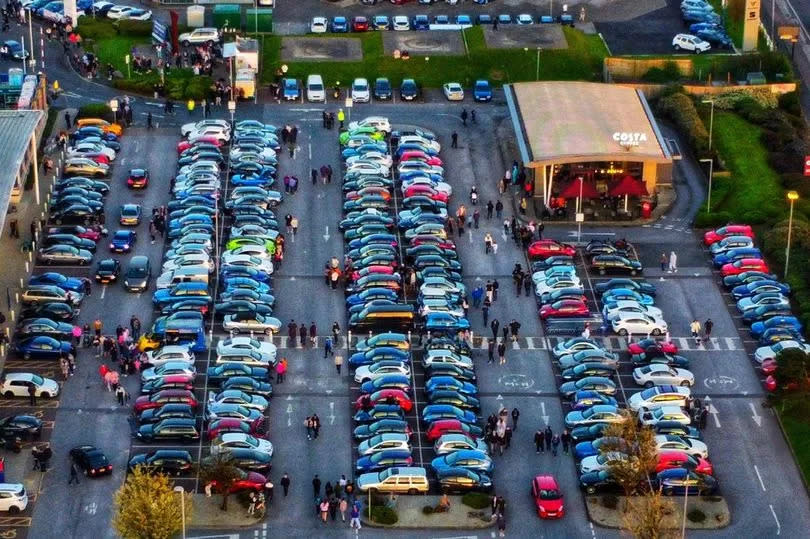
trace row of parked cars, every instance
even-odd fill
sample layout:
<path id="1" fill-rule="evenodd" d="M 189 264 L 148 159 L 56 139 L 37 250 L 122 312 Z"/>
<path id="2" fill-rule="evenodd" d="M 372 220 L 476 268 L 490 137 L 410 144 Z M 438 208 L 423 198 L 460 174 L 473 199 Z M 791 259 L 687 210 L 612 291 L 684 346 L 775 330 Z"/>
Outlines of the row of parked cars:
<path id="1" fill-rule="evenodd" d="M 348 96 L 356 103 L 368 103 L 373 99 L 379 101 L 391 101 L 394 97 L 394 90 L 390 80 L 385 77 L 377 77 L 372 84 L 368 78 L 358 77 L 353 80 L 348 90 Z M 297 78 L 284 78 L 281 82 L 281 96 L 286 101 L 296 101 L 304 96 L 308 102 L 326 102 L 326 88 L 322 77 L 316 73 L 307 77 L 304 89 L 306 94 L 302 94 L 302 87 Z M 414 78 L 403 78 L 399 88 L 399 96 L 402 101 L 416 101 L 420 98 L 421 92 L 420 86 Z M 475 102 L 488 102 L 492 100 L 493 91 L 489 81 L 485 79 L 479 79 L 473 84 L 472 95 Z M 442 85 L 442 93 L 448 101 L 463 101 L 465 94 L 464 89 L 459 82 L 449 82 Z"/>
<path id="2" fill-rule="evenodd" d="M 318 34 L 323 33 L 341 33 L 391 30 L 395 31 L 422 30 L 455 30 L 480 25 L 527 26 L 535 24 L 550 24 L 557 23 L 574 26 L 573 16 L 567 13 L 556 17 L 549 15 L 534 15 L 526 13 L 515 15 L 504 13 L 495 16 L 483 13 L 473 17 L 464 13 L 452 17 L 448 15 L 436 15 L 432 17 L 424 14 L 418 14 L 411 17 L 404 15 L 399 15 L 391 17 L 387 15 L 376 15 L 371 17 L 357 16 L 350 18 L 343 16 L 334 16 L 331 20 L 325 17 L 319 16 L 313 17 L 310 24 L 310 32 Z"/>
<path id="3" fill-rule="evenodd" d="M 715 12 L 714 8 L 707 0 L 682 0 L 680 6 L 683 20 L 689 27 L 689 33 L 680 33 L 674 36 L 672 44 L 676 51 L 682 50 L 692 52 L 697 54 L 708 51 L 713 47 L 729 49 L 733 49 L 733 43 L 726 31 L 723 18 Z"/>
<path id="4" fill-rule="evenodd" d="M 90 0 L 76 0 L 76 7 L 77 13 L 86 15 L 106 17 L 115 20 L 121 20 L 125 19 L 145 21 L 151 19 L 152 11 L 136 7 L 116 4 L 103 0 L 98 1 Z M 69 21 L 69 17 L 65 13 L 63 0 L 22 0 L 22 6 L 38 17 L 52 22 L 61 23 Z"/>
<path id="5" fill-rule="evenodd" d="M 792 311 L 789 300 L 790 286 L 780 281 L 777 276 L 771 273 L 760 252 L 754 245 L 754 232 L 748 224 L 731 224 L 704 233 L 704 244 L 709 248 L 716 266 L 722 263 L 723 284 L 735 301 L 744 323 L 748 325 L 751 336 L 760 343 L 753 357 L 765 377 L 764 385 L 767 391 L 776 391 L 779 387 L 774 374 L 777 369 L 776 357 L 782 350 L 795 349 L 810 353 L 810 347 L 804 339 L 802 324 Z"/>

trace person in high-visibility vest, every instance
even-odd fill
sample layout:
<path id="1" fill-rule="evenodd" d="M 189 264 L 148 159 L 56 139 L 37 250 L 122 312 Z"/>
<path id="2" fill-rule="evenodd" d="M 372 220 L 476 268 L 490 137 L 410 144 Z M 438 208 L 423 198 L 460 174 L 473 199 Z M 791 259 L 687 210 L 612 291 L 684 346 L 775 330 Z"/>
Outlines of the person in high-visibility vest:
<path id="1" fill-rule="evenodd" d="M 342 129 L 344 128 L 345 114 L 342 108 L 338 110 L 337 118 L 339 122 L 339 128 Z"/>
<path id="2" fill-rule="evenodd" d="M 195 107 L 195 103 L 193 99 L 189 99 L 187 103 L 187 108 L 190 115 L 192 114 Z"/>

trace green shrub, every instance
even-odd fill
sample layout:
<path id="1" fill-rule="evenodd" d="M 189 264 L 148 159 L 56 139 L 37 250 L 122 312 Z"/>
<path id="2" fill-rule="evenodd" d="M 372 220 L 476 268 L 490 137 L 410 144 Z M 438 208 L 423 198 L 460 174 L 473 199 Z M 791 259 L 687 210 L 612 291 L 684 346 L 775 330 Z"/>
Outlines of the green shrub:
<path id="1" fill-rule="evenodd" d="M 702 510 L 694 508 L 687 512 L 687 519 L 691 522 L 699 523 L 706 521 L 706 514 Z"/>
<path id="2" fill-rule="evenodd" d="M 109 106 L 105 103 L 92 103 L 80 107 L 76 116 L 76 119 L 89 118 L 100 118 L 112 122 L 113 120 L 113 113 Z"/>
<path id="3" fill-rule="evenodd" d="M 682 75 L 676 63 L 671 61 L 669 61 L 664 64 L 663 68 L 654 67 L 650 69 L 642 75 L 641 79 L 645 82 L 662 84 L 680 80 Z"/>
<path id="4" fill-rule="evenodd" d="M 467 506 L 477 510 L 483 509 L 490 506 L 491 502 L 491 497 L 486 494 L 478 492 L 469 492 L 462 497 L 462 503 Z"/>
<path id="5" fill-rule="evenodd" d="M 76 31 L 84 40 L 91 39 L 98 41 L 111 38 L 116 37 L 117 32 L 111 20 L 100 18 L 94 18 L 91 16 L 80 16 L 78 19 L 78 24 Z"/>
<path id="6" fill-rule="evenodd" d="M 434 512 L 434 507 L 430 505 L 424 505 L 422 509 L 422 513 L 426 515 L 432 515 Z"/>
<path id="7" fill-rule="evenodd" d="M 603 506 L 608 509 L 617 509 L 619 502 L 619 497 L 613 494 L 609 494 L 602 497 L 601 502 Z"/>
<path id="8" fill-rule="evenodd" d="M 153 25 L 152 21 L 129 20 L 125 19 L 123 20 L 116 21 L 115 26 L 119 35 L 133 37 L 144 37 L 149 38 L 152 34 Z"/>
<path id="9" fill-rule="evenodd" d="M 779 108 L 794 116 L 800 117 L 802 114 L 799 91 L 794 91 L 779 95 L 778 104 Z"/>
<path id="10" fill-rule="evenodd" d="M 372 522 L 385 525 L 394 525 L 398 520 L 398 515 L 394 509 L 384 506 L 372 506 L 370 517 L 369 514 L 368 507 L 364 507 L 364 515 L 372 521 Z"/>
<path id="11" fill-rule="evenodd" d="M 708 131 L 703 123 L 691 98 L 681 93 L 676 93 L 658 100 L 658 109 L 660 114 L 674 123 L 676 127 L 686 138 L 695 153 L 701 156 L 708 154 L 709 138 Z"/>
<path id="12" fill-rule="evenodd" d="M 740 102 L 748 102 L 752 101 L 761 107 L 766 108 L 774 108 L 778 106 L 778 100 L 777 96 L 767 89 L 757 89 L 749 91 L 741 90 L 734 90 L 719 95 L 713 98 L 716 108 L 727 110 L 734 110 Z"/>

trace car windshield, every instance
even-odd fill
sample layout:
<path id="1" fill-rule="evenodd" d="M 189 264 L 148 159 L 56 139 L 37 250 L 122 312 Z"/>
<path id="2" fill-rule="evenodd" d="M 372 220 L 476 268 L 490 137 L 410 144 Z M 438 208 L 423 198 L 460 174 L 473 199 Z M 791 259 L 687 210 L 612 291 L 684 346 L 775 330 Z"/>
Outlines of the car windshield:
<path id="1" fill-rule="evenodd" d="M 36 374 L 32 374 L 31 377 L 31 381 L 36 385 L 43 385 L 44 383 L 44 379 Z"/>
<path id="2" fill-rule="evenodd" d="M 131 266 L 129 270 L 127 275 L 131 277 L 145 277 L 147 273 L 146 267 L 142 266 Z"/>
<path id="3" fill-rule="evenodd" d="M 539 493 L 540 499 L 547 500 L 556 500 L 562 498 L 562 494 L 558 490 L 552 489 L 541 489 Z"/>

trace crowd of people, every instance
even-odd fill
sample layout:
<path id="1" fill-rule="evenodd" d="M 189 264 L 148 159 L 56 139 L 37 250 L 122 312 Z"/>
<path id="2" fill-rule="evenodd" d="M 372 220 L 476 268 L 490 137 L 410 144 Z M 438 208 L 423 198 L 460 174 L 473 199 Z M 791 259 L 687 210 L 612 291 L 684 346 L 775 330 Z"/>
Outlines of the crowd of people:
<path id="1" fill-rule="evenodd" d="M 318 474 L 314 475 L 312 482 L 315 507 L 315 513 L 325 525 L 330 521 L 335 522 L 339 512 L 342 524 L 346 522 L 348 512 L 350 527 L 358 530 L 362 527 L 359 519 L 361 506 L 360 501 L 354 498 L 355 492 L 354 484 L 343 475 L 334 484 L 328 480 L 323 486 L 323 495 L 321 492 L 322 482 Z"/>

